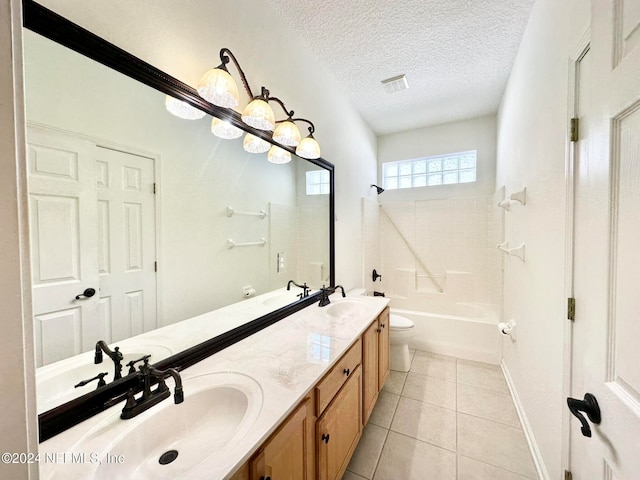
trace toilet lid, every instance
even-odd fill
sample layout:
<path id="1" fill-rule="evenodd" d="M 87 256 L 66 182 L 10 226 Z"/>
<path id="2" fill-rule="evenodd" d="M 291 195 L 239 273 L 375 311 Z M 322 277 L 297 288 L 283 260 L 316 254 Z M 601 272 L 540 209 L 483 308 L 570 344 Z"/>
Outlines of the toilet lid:
<path id="1" fill-rule="evenodd" d="M 399 330 L 413 328 L 414 326 L 413 321 L 405 317 L 399 315 L 391 314 L 390 317 L 390 328 L 392 329 Z"/>

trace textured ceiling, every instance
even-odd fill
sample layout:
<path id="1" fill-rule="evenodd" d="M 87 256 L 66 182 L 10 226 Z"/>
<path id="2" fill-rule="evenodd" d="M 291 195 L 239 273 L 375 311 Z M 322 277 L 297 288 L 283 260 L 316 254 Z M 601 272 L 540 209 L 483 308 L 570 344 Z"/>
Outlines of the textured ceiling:
<path id="1" fill-rule="evenodd" d="M 385 0 L 267 0 L 308 46 L 321 65 L 335 78 L 352 103 L 376 134 L 385 134 L 489 114 L 496 112 L 531 10 L 534 0 L 407 0 L 400 2 Z M 381 80 L 405 73 L 410 89 L 391 94 L 385 92 Z"/>

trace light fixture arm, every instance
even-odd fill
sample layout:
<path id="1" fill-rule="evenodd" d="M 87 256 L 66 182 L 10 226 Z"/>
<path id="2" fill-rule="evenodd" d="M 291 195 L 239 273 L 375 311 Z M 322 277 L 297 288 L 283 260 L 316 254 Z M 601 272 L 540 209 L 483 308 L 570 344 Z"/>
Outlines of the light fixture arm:
<path id="1" fill-rule="evenodd" d="M 314 124 L 310 121 L 306 119 L 302 118 L 294 118 L 290 120 L 293 121 L 300 121 L 305 122 L 309 124 L 308 130 L 311 136 L 315 132 L 315 128 Z"/>
<path id="2" fill-rule="evenodd" d="M 285 120 L 276 121 L 276 123 L 280 123 L 284 121 L 291 121 L 292 118 L 294 114 L 294 110 L 288 111 L 287 109 L 283 102 L 283 101 L 276 97 L 268 97 L 269 93 L 267 89 L 266 93 L 268 100 L 277 102 L 282 108 L 288 118 Z"/>
<path id="3" fill-rule="evenodd" d="M 250 99 L 254 99 L 255 98 L 247 81 L 246 76 L 243 70 L 240 66 L 235 56 L 229 49 L 225 47 L 220 50 L 220 57 L 222 64 L 217 68 L 221 68 L 229 73 L 226 64 L 232 59 L 239 73 L 244 87 Z M 262 87 L 263 91 L 263 96 L 266 89 Z M 267 94 L 268 96 L 268 89 Z"/>

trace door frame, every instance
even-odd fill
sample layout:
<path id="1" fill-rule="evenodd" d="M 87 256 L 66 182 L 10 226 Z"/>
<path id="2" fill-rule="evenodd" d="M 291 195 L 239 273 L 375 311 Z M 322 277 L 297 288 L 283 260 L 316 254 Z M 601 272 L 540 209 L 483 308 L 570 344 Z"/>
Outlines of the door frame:
<path id="1" fill-rule="evenodd" d="M 577 154 L 577 142 L 571 142 L 569 128 L 566 140 L 565 173 L 566 208 L 565 215 L 565 289 L 566 299 L 574 297 L 574 266 L 575 190 L 575 165 Z M 578 64 L 590 49 L 591 41 L 591 31 L 588 27 L 574 47 L 569 58 L 568 103 L 566 125 L 570 125 L 571 119 L 578 116 L 579 87 L 578 82 Z M 564 399 L 570 397 L 572 393 L 573 365 L 573 321 L 565 319 L 563 348 L 563 378 L 562 399 L 564 407 Z M 567 408 L 563 408 L 562 412 L 562 437 L 561 452 L 562 470 L 571 472 L 571 436 L 572 416 Z"/>
<path id="2" fill-rule="evenodd" d="M 163 287 L 160 272 L 162 267 L 161 256 L 161 207 L 160 196 L 162 191 L 161 186 L 161 171 L 162 163 L 160 154 L 148 151 L 140 148 L 127 145 L 97 137 L 64 129 L 39 122 L 26 121 L 27 128 L 34 127 L 48 130 L 90 141 L 94 143 L 96 147 L 114 150 L 151 159 L 154 166 L 154 182 L 156 186 L 156 192 L 154 196 L 154 205 L 155 213 L 154 217 L 155 225 L 155 255 L 158 268 L 156 275 L 156 328 L 160 328 L 164 326 L 164 321 L 163 310 L 161 309 L 162 287 Z M 29 290 L 33 288 L 33 284 L 29 284 Z"/>

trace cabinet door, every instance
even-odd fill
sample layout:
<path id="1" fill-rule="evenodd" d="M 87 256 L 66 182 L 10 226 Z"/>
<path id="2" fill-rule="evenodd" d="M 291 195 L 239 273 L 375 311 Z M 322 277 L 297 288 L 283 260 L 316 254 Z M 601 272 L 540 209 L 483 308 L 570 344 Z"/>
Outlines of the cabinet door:
<path id="1" fill-rule="evenodd" d="M 379 336 L 378 319 L 371 324 L 371 325 L 364 333 L 362 339 L 362 367 L 363 371 L 362 375 L 363 391 L 363 413 L 362 424 L 366 424 L 377 400 L 379 390 L 378 385 L 378 372 L 379 368 L 378 351 Z"/>
<path id="2" fill-rule="evenodd" d="M 359 366 L 350 376 L 348 380 L 327 408 L 316 424 L 316 443 L 318 447 L 318 480 L 336 480 L 341 478 L 346 468 L 361 435 L 362 428 L 361 417 L 362 400 L 361 391 L 361 369 Z"/>
<path id="3" fill-rule="evenodd" d="M 381 390 L 390 372 L 390 354 L 389 309 L 388 307 L 379 315 L 378 320 L 379 328 L 380 332 L 378 338 L 378 360 L 379 364 L 378 369 L 378 390 Z"/>
<path id="4" fill-rule="evenodd" d="M 313 478 L 312 471 L 308 464 L 308 450 L 313 447 L 309 443 L 308 429 L 312 420 L 307 415 L 309 400 L 307 398 L 280 427 L 277 431 L 263 446 L 257 455 L 251 461 L 250 467 L 252 480 L 264 480 L 269 477 L 274 480 L 308 480 Z"/>

